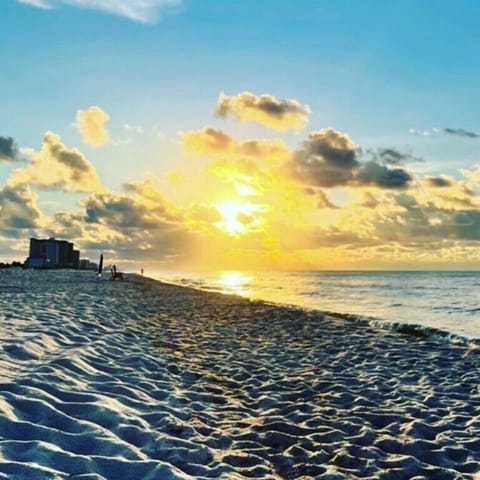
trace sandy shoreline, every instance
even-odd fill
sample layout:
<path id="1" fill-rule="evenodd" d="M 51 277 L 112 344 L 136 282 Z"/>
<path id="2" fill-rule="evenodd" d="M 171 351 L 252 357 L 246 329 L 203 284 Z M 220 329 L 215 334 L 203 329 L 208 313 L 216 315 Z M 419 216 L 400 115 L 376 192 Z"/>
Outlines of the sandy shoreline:
<path id="1" fill-rule="evenodd" d="M 0 323 L 3 333 L 0 345 L 0 478 L 57 479 L 159 479 L 178 478 L 359 479 L 480 479 L 480 350 L 381 330 L 344 319 L 165 284 L 132 275 L 127 282 L 95 281 L 89 273 L 67 272 L 2 272 L 0 279 Z"/>

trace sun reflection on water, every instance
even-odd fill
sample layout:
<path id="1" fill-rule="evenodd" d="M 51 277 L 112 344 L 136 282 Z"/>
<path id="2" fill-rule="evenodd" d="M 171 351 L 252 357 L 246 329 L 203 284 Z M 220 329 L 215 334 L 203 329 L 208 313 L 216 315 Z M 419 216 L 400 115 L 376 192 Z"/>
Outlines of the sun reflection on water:
<path id="1" fill-rule="evenodd" d="M 219 277 L 218 282 L 221 288 L 222 293 L 236 294 L 242 296 L 248 296 L 248 297 L 252 295 L 251 285 L 253 277 L 242 272 L 236 271 L 228 271 L 220 273 Z"/>

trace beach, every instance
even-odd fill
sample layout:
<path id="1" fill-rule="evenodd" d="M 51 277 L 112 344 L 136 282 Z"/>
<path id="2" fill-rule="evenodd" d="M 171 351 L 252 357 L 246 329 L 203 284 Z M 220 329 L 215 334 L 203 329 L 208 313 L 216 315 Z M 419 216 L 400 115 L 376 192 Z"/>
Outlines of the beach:
<path id="1" fill-rule="evenodd" d="M 397 332 L 348 318 L 173 285 L 131 274 L 122 282 L 96 278 L 93 272 L 23 270 L 0 271 L 0 479 L 70 479 L 81 480 L 122 479 L 373 479 L 480 479 L 480 349 L 475 344 L 457 343 L 409 329 Z"/>

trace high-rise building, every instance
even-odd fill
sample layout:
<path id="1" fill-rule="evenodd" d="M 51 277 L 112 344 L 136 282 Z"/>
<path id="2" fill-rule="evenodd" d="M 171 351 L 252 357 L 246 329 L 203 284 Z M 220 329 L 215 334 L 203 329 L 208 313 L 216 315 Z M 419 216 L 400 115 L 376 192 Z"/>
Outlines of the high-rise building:
<path id="1" fill-rule="evenodd" d="M 39 268 L 79 268 L 79 262 L 80 252 L 74 249 L 73 243 L 63 240 L 57 240 L 52 237 L 48 239 L 40 239 L 30 238 L 30 244 L 29 257 L 27 258 L 26 267 Z"/>

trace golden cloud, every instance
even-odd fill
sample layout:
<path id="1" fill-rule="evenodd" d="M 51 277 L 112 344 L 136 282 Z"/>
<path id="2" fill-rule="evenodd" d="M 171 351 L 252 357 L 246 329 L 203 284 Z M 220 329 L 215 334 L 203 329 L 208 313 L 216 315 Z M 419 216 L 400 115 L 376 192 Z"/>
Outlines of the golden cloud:
<path id="1" fill-rule="evenodd" d="M 224 155 L 239 157 L 248 157 L 260 160 L 271 160 L 275 161 L 287 158 L 291 153 L 284 141 L 265 139 L 238 141 L 222 131 L 211 127 L 205 127 L 203 130 L 191 131 L 182 133 L 183 148 L 186 152 L 193 153 L 200 155 Z"/>
<path id="2" fill-rule="evenodd" d="M 438 177 L 427 177 L 418 181 L 415 189 L 412 189 L 412 193 L 420 206 L 427 207 L 433 207 L 440 210 L 453 211 L 476 210 L 480 208 L 480 202 L 474 191 L 473 186 L 468 182 L 454 179 L 453 177 L 443 175 Z"/>
<path id="3" fill-rule="evenodd" d="M 25 152 L 30 158 L 30 162 L 27 166 L 13 170 L 9 182 L 11 186 L 28 185 L 36 185 L 44 189 L 61 189 L 71 192 L 91 192 L 102 191 L 106 188 L 102 186 L 94 166 L 78 149 L 69 149 L 63 144 L 60 136 L 52 132 L 47 132 L 44 137 L 42 148 L 39 152 L 27 148 Z"/>
<path id="4" fill-rule="evenodd" d="M 280 99 L 268 94 L 258 96 L 248 92 L 243 92 L 235 96 L 229 96 L 220 94 L 215 112 L 216 116 L 222 118 L 232 117 L 238 120 L 256 122 L 275 130 L 282 131 L 294 130 L 299 131 L 303 129 L 307 123 L 310 114 L 310 110 L 308 106 L 302 106 L 298 101 Z"/>
<path id="5" fill-rule="evenodd" d="M 225 153 L 234 150 L 234 142 L 228 135 L 221 131 L 210 127 L 207 127 L 202 130 L 183 133 L 182 134 L 183 147 L 185 151 L 200 154 L 200 155 L 205 154 Z"/>
<path id="6" fill-rule="evenodd" d="M 109 114 L 97 106 L 92 106 L 87 110 L 78 110 L 76 117 L 76 126 L 82 137 L 83 141 L 87 144 L 95 147 L 99 147 L 109 143 L 110 139 L 108 132 L 105 126 L 106 123 L 110 118 Z"/>

